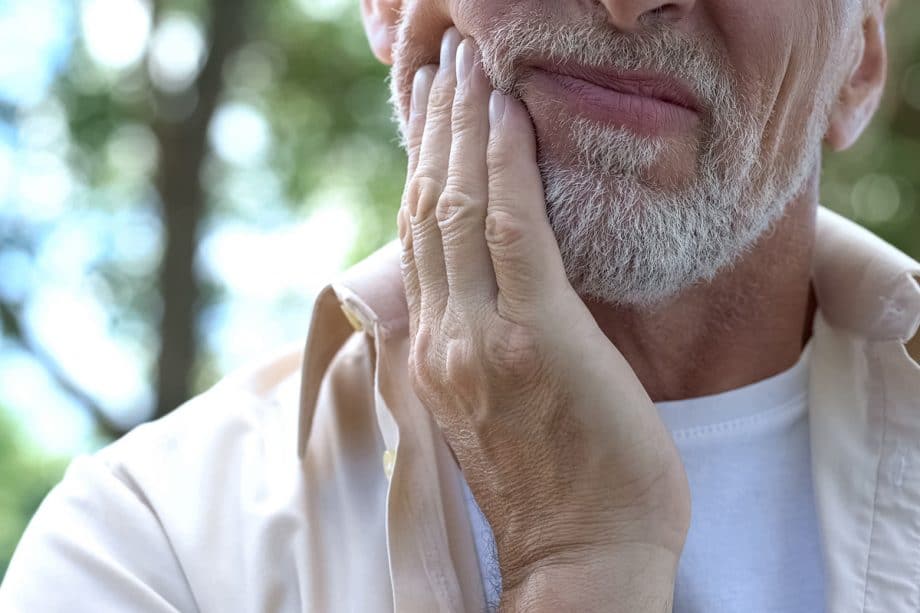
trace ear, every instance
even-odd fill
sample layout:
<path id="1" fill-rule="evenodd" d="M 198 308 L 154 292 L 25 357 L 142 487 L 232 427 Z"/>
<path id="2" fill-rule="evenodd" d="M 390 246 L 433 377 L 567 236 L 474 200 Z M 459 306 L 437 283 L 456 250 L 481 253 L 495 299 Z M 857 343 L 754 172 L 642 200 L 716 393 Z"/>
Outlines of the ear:
<path id="1" fill-rule="evenodd" d="M 884 88 L 887 70 L 887 55 L 884 22 L 887 1 L 872 0 L 872 8 L 865 14 L 861 32 L 857 34 L 858 51 L 855 55 L 854 65 L 840 91 L 837 101 L 832 109 L 825 141 L 830 148 L 837 151 L 848 148 L 857 140 L 868 124 L 878 107 Z"/>
<path id="2" fill-rule="evenodd" d="M 361 0 L 362 17 L 367 37 L 374 55 L 383 63 L 387 65 L 392 65 L 392 52 L 395 39 L 396 27 L 402 7 L 402 0 Z"/>

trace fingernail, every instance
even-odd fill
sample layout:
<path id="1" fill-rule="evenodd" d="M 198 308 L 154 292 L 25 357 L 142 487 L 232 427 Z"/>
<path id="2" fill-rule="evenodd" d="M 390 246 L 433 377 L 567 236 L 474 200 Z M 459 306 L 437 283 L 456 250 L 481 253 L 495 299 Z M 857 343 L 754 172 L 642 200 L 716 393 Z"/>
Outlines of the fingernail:
<path id="1" fill-rule="evenodd" d="M 456 63 L 456 72 L 458 84 L 462 84 L 471 73 L 474 59 L 474 54 L 472 46 L 469 40 L 463 40 L 460 44 L 457 50 Z"/>
<path id="2" fill-rule="evenodd" d="M 489 108 L 490 124 L 494 127 L 502 120 L 506 106 L 506 102 L 505 95 L 498 91 L 493 91 L 490 97 Z"/>
<path id="3" fill-rule="evenodd" d="M 423 67 L 416 72 L 413 81 L 413 86 L 411 104 L 411 112 L 415 113 L 425 105 L 425 101 L 431 82 L 431 72 L 427 67 Z"/>
<path id="4" fill-rule="evenodd" d="M 460 37 L 459 33 L 455 28 L 451 28 L 446 31 L 442 41 L 440 60 L 441 70 L 453 70 L 457 50 L 455 49 L 459 43 Z"/>

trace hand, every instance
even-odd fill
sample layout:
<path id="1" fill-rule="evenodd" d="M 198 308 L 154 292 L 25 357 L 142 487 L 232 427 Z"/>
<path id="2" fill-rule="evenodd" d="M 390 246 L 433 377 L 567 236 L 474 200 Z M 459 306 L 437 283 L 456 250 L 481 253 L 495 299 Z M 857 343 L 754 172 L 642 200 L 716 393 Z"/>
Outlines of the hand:
<path id="1" fill-rule="evenodd" d="M 555 238 L 547 219 L 532 123 L 522 103 L 508 96 L 492 92 L 471 40 L 460 43 L 460 34 L 452 28 L 445 36 L 439 68 L 423 67 L 415 77 L 408 130 L 409 168 L 399 225 L 411 336 L 409 371 L 416 394 L 436 419 L 495 534 L 505 593 L 539 577 L 552 577 L 554 569 L 632 573 L 637 568 L 664 568 L 673 575 L 689 525 L 689 490 L 680 457 L 651 400 L 620 353 L 605 336 L 567 280 Z M 623 570 L 629 555 L 641 558 L 631 570 Z"/>

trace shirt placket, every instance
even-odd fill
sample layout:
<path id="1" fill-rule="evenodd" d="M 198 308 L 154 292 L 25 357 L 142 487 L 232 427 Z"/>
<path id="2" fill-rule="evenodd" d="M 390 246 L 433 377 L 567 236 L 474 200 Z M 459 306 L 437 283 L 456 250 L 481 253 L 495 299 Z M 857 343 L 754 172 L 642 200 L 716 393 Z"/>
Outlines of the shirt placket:
<path id="1" fill-rule="evenodd" d="M 387 546 L 395 611 L 456 611 L 479 610 L 484 599 L 471 531 L 466 514 L 459 518 L 458 509 L 463 509 L 457 476 L 458 470 L 432 418 L 407 386 L 407 338 L 403 335 L 390 335 L 388 329 L 376 319 L 369 308 L 347 295 L 341 302 L 343 312 L 353 327 L 374 337 L 374 380 L 375 410 L 379 429 L 386 448 L 381 459 L 382 477 L 389 480 L 387 499 Z"/>

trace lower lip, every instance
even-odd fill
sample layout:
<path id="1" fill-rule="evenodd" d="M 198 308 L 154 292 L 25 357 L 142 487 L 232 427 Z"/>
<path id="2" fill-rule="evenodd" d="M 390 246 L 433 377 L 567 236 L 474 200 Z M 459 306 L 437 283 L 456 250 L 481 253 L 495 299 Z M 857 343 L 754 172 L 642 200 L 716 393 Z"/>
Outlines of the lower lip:
<path id="1" fill-rule="evenodd" d="M 698 113 L 688 108 L 659 99 L 612 90 L 577 78 L 535 68 L 533 82 L 550 101 L 559 101 L 579 115 L 595 120 L 628 128 L 639 135 L 658 136 L 684 134 L 696 128 L 700 119 Z"/>

